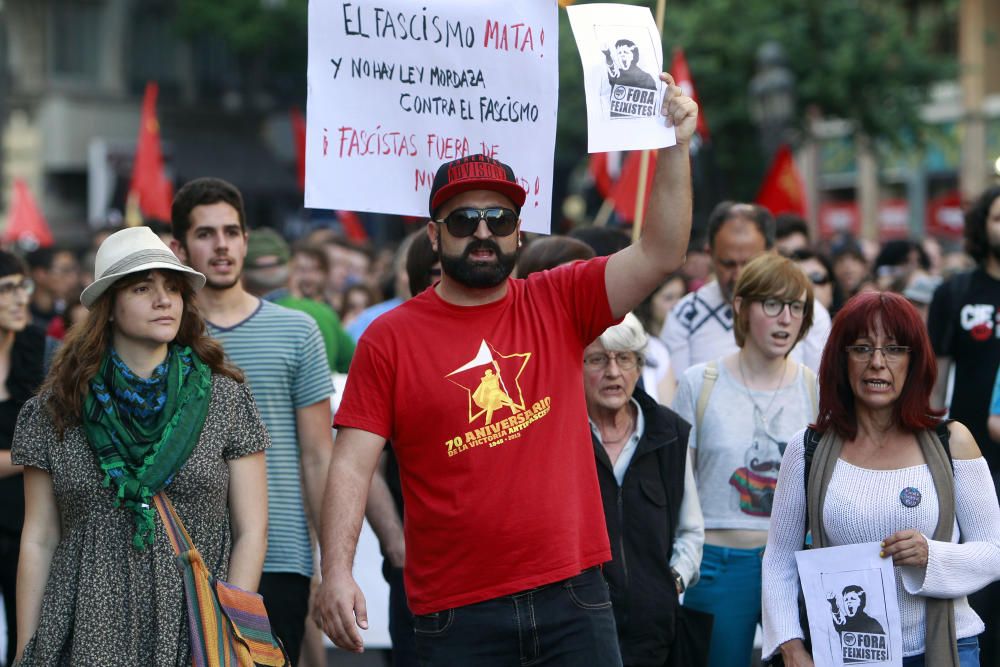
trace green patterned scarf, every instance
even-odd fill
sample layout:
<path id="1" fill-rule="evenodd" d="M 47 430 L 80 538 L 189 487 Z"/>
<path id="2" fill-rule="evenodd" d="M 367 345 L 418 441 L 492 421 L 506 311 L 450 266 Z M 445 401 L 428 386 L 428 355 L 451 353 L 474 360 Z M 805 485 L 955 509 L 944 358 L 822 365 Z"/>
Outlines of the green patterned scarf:
<path id="1" fill-rule="evenodd" d="M 105 355 L 98 375 L 91 380 L 83 411 L 83 428 L 105 474 L 102 485 L 116 489 L 115 505 L 132 512 L 136 526 L 133 545 L 141 551 L 154 542 L 155 533 L 153 496 L 168 484 L 193 451 L 206 418 L 211 392 L 211 369 L 188 347 L 171 346 L 166 359 L 148 379 L 137 377 L 110 347 Z"/>

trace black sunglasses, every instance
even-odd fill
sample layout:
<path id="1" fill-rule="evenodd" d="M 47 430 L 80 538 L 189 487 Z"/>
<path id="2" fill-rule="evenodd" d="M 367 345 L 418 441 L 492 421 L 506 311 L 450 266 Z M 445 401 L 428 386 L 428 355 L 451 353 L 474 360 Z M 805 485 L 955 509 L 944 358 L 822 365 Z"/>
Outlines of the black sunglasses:
<path id="1" fill-rule="evenodd" d="M 450 234 L 455 237 L 462 238 L 472 236 L 478 228 L 480 220 L 485 220 L 488 228 L 493 235 L 503 237 L 510 235 L 515 231 L 518 220 L 518 213 L 511 209 L 502 207 L 492 207 L 482 209 L 471 207 L 457 209 L 448 214 L 444 220 L 435 220 L 440 224 L 445 224 Z"/>
<path id="2" fill-rule="evenodd" d="M 830 283 L 831 279 L 829 275 L 825 275 L 817 272 L 813 272 L 808 275 L 809 278 L 812 283 L 817 286 L 822 286 Z"/>

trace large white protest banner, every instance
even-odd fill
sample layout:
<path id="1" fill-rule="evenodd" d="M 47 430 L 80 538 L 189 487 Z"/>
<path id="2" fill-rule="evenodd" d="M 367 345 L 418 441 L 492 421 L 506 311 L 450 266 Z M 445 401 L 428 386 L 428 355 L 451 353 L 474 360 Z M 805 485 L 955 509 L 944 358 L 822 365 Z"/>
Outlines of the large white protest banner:
<path id="1" fill-rule="evenodd" d="M 874 542 L 799 551 L 795 554 L 807 612 L 812 644 L 812 657 L 816 667 L 902 667 L 902 631 L 892 559 L 879 557 L 880 543 Z"/>
<path id="2" fill-rule="evenodd" d="M 437 0 L 432 3 L 416 3 L 411 0 L 340 1 L 312 0 L 309 4 L 309 45 L 305 205 L 309 208 L 336 209 L 425 216 L 434 173 L 442 162 L 481 152 L 511 165 L 528 195 L 522 214 L 524 231 L 549 232 L 558 90 L 558 40 L 557 3 L 553 0 Z"/>
<path id="3" fill-rule="evenodd" d="M 567 7 L 567 12 L 583 65 L 588 125 L 588 152 L 649 149 L 671 146 L 676 143 L 674 128 L 666 125 L 665 117 L 660 113 L 665 86 L 658 78 L 662 70 L 663 58 L 660 36 L 648 7 L 614 4 L 586 4 Z"/>

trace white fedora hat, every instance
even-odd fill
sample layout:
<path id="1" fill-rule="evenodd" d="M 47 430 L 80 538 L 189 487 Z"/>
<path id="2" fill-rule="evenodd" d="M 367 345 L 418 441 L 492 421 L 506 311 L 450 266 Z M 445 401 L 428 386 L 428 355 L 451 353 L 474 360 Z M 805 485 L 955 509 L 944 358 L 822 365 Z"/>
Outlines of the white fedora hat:
<path id="1" fill-rule="evenodd" d="M 150 271 L 156 269 L 176 271 L 184 274 L 196 291 L 205 285 L 206 279 L 204 275 L 181 263 L 173 253 L 149 227 L 132 227 L 117 232 L 109 236 L 101 245 L 96 255 L 95 264 L 95 280 L 82 291 L 80 298 L 81 303 L 88 308 L 116 281 L 130 274 Z"/>

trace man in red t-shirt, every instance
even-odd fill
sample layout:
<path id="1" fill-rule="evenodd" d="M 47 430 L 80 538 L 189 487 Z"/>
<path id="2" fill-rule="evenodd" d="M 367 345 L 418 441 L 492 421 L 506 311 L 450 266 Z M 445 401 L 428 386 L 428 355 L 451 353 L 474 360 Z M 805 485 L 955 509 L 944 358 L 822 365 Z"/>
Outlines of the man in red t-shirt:
<path id="1" fill-rule="evenodd" d="M 404 502 L 405 580 L 420 659 L 428 665 L 621 665 L 608 592 L 597 566 L 610 558 L 582 387 L 582 350 L 603 331 L 631 310 L 683 262 L 692 220 L 688 145 L 696 124 L 697 107 L 665 73 L 666 89 L 662 112 L 676 128 L 677 146 L 661 150 L 648 215 L 640 241 L 610 257 L 579 262 L 518 280 L 509 278 L 519 250 L 519 210 L 527 197 L 508 165 L 478 154 L 441 165 L 432 186 L 428 235 L 442 265 L 442 278 L 434 287 L 374 321 L 359 342 L 335 423 L 339 430 L 328 478 L 321 539 L 323 583 L 316 597 L 314 615 L 339 648 L 360 652 L 364 647 L 357 628 L 367 628 L 365 599 L 351 573 L 371 476 L 387 438 L 398 458 Z"/>

